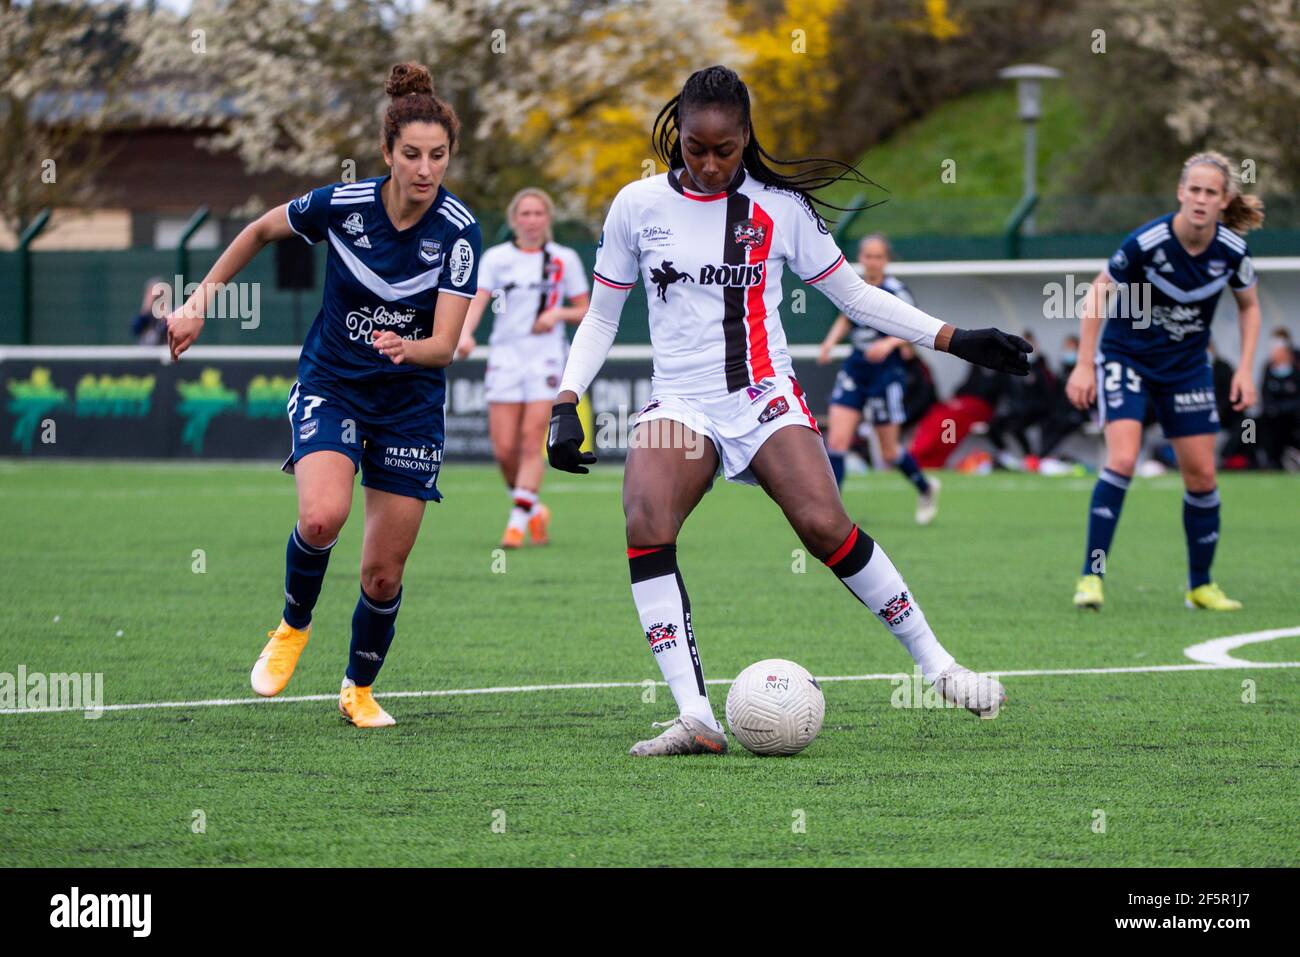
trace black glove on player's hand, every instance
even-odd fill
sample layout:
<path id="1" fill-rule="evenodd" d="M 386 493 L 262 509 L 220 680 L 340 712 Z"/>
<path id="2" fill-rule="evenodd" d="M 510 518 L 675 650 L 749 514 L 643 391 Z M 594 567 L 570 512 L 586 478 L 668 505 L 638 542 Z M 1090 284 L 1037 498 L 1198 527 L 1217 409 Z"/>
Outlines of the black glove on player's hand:
<path id="1" fill-rule="evenodd" d="M 585 466 L 596 463 L 597 459 L 594 453 L 580 451 L 585 436 L 577 411 L 576 403 L 554 403 L 550 421 L 547 445 L 548 460 L 552 467 L 560 470 L 586 475 L 590 470 Z"/>
<path id="2" fill-rule="evenodd" d="M 968 362 L 1000 372 L 1026 377 L 1029 372 L 1028 353 L 1033 352 L 1033 346 L 1021 337 L 1007 334 L 996 328 L 976 330 L 954 329 L 948 345 L 948 352 Z"/>

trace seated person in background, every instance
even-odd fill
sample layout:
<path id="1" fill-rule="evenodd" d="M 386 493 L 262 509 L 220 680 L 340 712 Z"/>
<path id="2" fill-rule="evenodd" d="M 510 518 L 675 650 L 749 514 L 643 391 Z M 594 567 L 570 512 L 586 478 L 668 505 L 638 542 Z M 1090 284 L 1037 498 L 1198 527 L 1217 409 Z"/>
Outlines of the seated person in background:
<path id="1" fill-rule="evenodd" d="M 933 405 L 918 424 L 910 450 L 914 459 L 923 468 L 938 468 L 943 466 L 951 454 L 969 432 L 974 424 L 981 422 L 988 423 L 992 418 L 995 404 L 1005 389 L 1006 375 L 981 368 L 972 368 L 971 372 L 950 400 Z"/>
<path id="2" fill-rule="evenodd" d="M 1070 334 L 1063 341 L 1059 378 L 1051 384 L 1048 413 L 1042 425 L 1039 455 L 1042 460 L 1051 459 L 1058 445 L 1089 421 L 1092 411 L 1076 409 L 1066 396 L 1065 384 L 1077 363 L 1079 344 L 1078 335 Z M 1040 471 L 1045 463 L 1040 462 Z"/>
<path id="3" fill-rule="evenodd" d="M 166 297 L 168 290 L 166 283 L 159 277 L 154 276 L 145 282 L 143 299 L 140 311 L 132 321 L 131 334 L 135 338 L 138 345 L 147 346 L 161 345 L 167 343 L 167 328 L 166 317 L 170 309 L 161 306 L 155 309 L 155 304 Z"/>
<path id="4" fill-rule="evenodd" d="M 1028 429 L 1036 425 L 1042 427 L 1046 420 L 1057 383 L 1042 353 L 1035 351 L 1032 355 L 1029 374 L 1024 377 L 1008 378 L 994 416 L 989 425 L 988 437 L 997 450 L 995 461 L 1001 468 L 1017 470 L 1024 468 L 1036 471 L 1039 456 L 1035 453 L 1027 434 Z M 1020 448 L 1020 457 L 1007 448 L 1007 436 L 1015 439 Z M 1037 349 L 1038 343 L 1030 330 L 1024 330 L 1021 335 Z"/>
<path id="5" fill-rule="evenodd" d="M 1258 438 L 1263 468 L 1282 469 L 1286 467 L 1286 456 L 1289 449 L 1293 461 L 1300 462 L 1300 424 L 1300 356 L 1293 347 L 1289 333 L 1283 326 L 1273 331 L 1267 355 L 1267 363 L 1261 378 L 1261 409 Z"/>
<path id="6" fill-rule="evenodd" d="M 904 366 L 904 409 L 905 417 L 903 428 L 909 428 L 917 424 L 929 409 L 938 399 L 931 371 L 910 343 L 905 343 L 897 349 Z"/>

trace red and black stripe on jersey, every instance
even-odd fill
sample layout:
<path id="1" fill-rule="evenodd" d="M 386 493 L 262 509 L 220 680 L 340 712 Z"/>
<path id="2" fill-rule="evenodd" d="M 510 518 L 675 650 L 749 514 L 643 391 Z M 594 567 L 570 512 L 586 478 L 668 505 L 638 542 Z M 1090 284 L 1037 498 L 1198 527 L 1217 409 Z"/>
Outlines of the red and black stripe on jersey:
<path id="1" fill-rule="evenodd" d="M 764 267 L 763 278 L 751 286 L 725 286 L 723 293 L 724 308 L 723 325 L 727 392 L 734 392 L 775 374 L 768 349 L 765 306 L 766 272 Z M 749 265 L 766 264 L 773 236 L 773 220 L 754 199 L 740 192 L 732 192 L 727 196 L 723 262 L 728 265 Z M 761 240 L 753 244 L 741 242 L 740 236 L 754 237 L 755 227 L 760 231 Z"/>

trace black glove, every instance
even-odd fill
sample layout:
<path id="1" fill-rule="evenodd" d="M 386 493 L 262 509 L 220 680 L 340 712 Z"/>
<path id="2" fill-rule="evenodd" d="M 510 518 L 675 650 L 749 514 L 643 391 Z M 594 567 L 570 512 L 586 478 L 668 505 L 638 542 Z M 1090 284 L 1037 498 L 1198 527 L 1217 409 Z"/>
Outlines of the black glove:
<path id="1" fill-rule="evenodd" d="M 584 433 L 577 411 L 576 403 L 554 403 L 550 422 L 547 449 L 549 463 L 555 469 L 586 475 L 590 470 L 585 466 L 596 463 L 597 459 L 594 453 L 580 451 L 584 438 Z"/>
<path id="2" fill-rule="evenodd" d="M 1033 346 L 1021 337 L 1007 334 L 997 329 L 990 328 L 978 330 L 954 329 L 948 347 L 948 352 L 968 362 L 1000 372 L 1025 377 L 1029 372 L 1028 353 L 1033 352 Z"/>

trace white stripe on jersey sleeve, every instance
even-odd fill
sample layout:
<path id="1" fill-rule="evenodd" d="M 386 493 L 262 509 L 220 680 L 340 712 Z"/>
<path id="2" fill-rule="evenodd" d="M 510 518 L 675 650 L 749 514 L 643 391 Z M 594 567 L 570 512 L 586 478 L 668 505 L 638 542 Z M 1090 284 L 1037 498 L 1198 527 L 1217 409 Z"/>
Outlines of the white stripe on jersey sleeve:
<path id="1" fill-rule="evenodd" d="M 459 230 L 463 229 L 470 224 L 461 218 L 454 211 L 449 209 L 445 205 L 438 208 L 438 212 Z"/>
<path id="2" fill-rule="evenodd" d="M 448 195 L 444 198 L 444 208 L 449 206 L 463 218 L 467 220 L 466 225 L 475 222 L 475 218 L 466 207 L 452 196 Z"/>
<path id="3" fill-rule="evenodd" d="M 1238 252 L 1244 254 L 1247 250 L 1247 246 L 1244 240 L 1225 226 L 1219 223 L 1217 230 L 1217 238 L 1226 245 Z"/>
<path id="4" fill-rule="evenodd" d="M 293 218 L 290 214 L 290 208 L 291 204 L 286 204 L 286 220 L 295 234 L 296 234 L 310 245 L 315 245 L 318 241 L 310 239 L 309 237 L 297 229 L 293 222 Z"/>
<path id="5" fill-rule="evenodd" d="M 1162 223 L 1157 227 L 1138 236 L 1137 239 L 1139 246 L 1144 252 L 1163 242 L 1169 238 L 1169 231 L 1166 224 Z"/>

